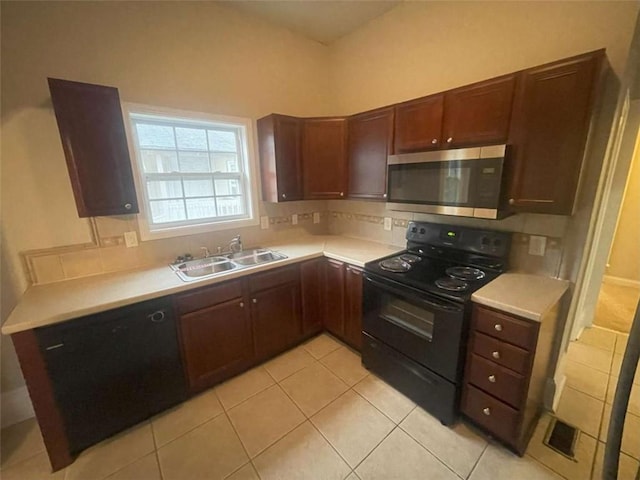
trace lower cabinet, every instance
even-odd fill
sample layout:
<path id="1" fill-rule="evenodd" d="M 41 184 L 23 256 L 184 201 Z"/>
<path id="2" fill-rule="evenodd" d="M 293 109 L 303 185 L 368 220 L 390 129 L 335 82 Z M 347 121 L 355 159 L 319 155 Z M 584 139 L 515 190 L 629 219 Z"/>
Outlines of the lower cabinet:
<path id="1" fill-rule="evenodd" d="M 323 330 L 323 311 L 324 307 L 323 292 L 323 268 L 325 260 L 324 257 L 317 258 L 300 263 L 301 294 L 302 300 L 302 328 L 304 336 L 308 336 Z"/>

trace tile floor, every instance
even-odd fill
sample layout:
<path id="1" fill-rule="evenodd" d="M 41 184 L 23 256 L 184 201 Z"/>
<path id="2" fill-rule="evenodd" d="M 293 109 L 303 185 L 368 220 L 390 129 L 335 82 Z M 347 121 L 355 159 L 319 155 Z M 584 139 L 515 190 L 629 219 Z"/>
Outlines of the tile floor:
<path id="1" fill-rule="evenodd" d="M 584 430 L 577 449 L 577 462 L 570 461 L 542 445 L 541 440 L 550 417 L 543 416 L 525 457 L 518 457 L 464 423 L 448 428 L 364 369 L 358 356 L 328 335 L 322 335 L 266 363 L 85 451 L 65 470 L 50 475 L 48 461 L 37 425 L 32 419 L 2 430 L 2 479 L 112 480 L 271 479 L 452 479 L 587 479 L 601 470 L 606 429 L 602 417 L 610 406 L 609 384 L 615 381 L 615 356 L 620 354 L 624 338 L 603 330 L 586 332 L 581 341 L 571 346 L 568 387 L 561 401 L 559 414 Z M 629 417 L 630 426 L 624 439 L 620 478 L 633 478 L 640 454 L 640 418 L 631 411 Z"/>

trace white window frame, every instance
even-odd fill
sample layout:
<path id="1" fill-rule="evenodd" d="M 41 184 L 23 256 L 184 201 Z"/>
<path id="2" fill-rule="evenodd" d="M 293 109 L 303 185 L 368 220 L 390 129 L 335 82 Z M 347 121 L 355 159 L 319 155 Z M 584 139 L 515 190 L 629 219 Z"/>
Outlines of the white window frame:
<path id="1" fill-rule="evenodd" d="M 140 212 L 137 218 L 141 241 L 161 239 L 259 225 L 258 208 L 257 165 L 254 144 L 254 133 L 253 122 L 249 119 L 240 117 L 226 116 L 132 103 L 123 103 L 123 111 L 136 191 Z M 243 164 L 243 173 L 246 179 L 243 183 L 246 200 L 247 215 L 245 218 L 214 221 L 207 219 L 200 221 L 190 221 L 163 227 L 151 225 L 150 220 L 149 202 L 141 160 L 138 154 L 136 132 L 133 122 L 132 115 L 155 117 L 169 121 L 181 121 L 197 126 L 207 126 L 218 125 L 227 127 L 232 126 L 240 129 L 241 144 L 244 154 L 240 160 Z"/>

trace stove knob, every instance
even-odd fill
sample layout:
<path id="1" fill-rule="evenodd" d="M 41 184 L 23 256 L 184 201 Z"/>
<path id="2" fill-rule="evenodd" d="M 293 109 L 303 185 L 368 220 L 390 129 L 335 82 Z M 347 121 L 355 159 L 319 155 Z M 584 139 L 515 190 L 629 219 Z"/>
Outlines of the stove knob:
<path id="1" fill-rule="evenodd" d="M 484 236 L 481 239 L 481 243 L 484 247 L 485 246 L 490 244 L 490 241 L 488 237 Z"/>
<path id="2" fill-rule="evenodd" d="M 421 234 L 425 234 L 426 232 L 424 228 L 420 228 L 420 229 L 419 233 Z"/>
<path id="3" fill-rule="evenodd" d="M 417 232 L 417 228 L 416 227 L 412 227 L 411 230 L 412 233 L 416 233 Z"/>

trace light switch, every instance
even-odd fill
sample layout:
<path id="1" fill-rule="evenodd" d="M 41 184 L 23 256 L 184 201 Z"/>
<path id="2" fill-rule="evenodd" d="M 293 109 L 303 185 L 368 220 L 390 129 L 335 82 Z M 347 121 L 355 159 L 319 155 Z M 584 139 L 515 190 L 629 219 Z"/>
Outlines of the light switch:
<path id="1" fill-rule="evenodd" d="M 314 212 L 313 215 L 313 223 L 316 224 L 320 223 L 320 213 L 318 212 Z"/>
<path id="2" fill-rule="evenodd" d="M 384 217 L 384 230 L 387 231 L 391 231 L 392 229 L 392 218 L 390 217 Z"/>
<path id="3" fill-rule="evenodd" d="M 543 236 L 536 236 L 532 235 L 530 236 L 528 253 L 531 255 L 540 256 L 544 256 L 546 247 L 546 242 L 547 238 Z"/>
<path id="4" fill-rule="evenodd" d="M 298 215 L 296 214 L 292 214 L 291 217 L 291 224 L 293 225 L 297 225 L 298 223 Z"/>
<path id="5" fill-rule="evenodd" d="M 269 217 L 267 216 L 262 216 L 261 215 L 260 220 L 261 229 L 268 229 L 269 227 Z"/>
<path id="6" fill-rule="evenodd" d="M 137 247 L 138 246 L 138 242 L 137 235 L 135 231 L 130 231 L 124 233 L 125 244 L 127 248 L 133 247 Z"/>

